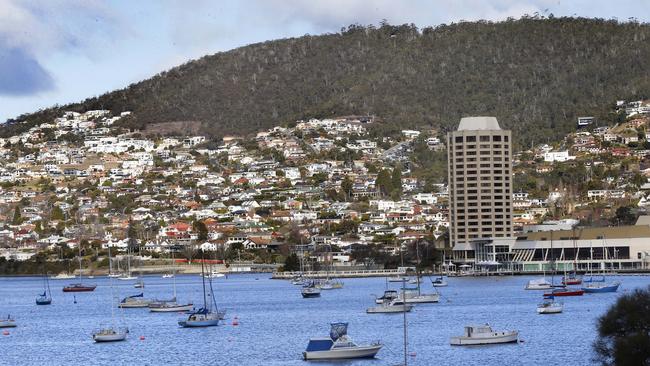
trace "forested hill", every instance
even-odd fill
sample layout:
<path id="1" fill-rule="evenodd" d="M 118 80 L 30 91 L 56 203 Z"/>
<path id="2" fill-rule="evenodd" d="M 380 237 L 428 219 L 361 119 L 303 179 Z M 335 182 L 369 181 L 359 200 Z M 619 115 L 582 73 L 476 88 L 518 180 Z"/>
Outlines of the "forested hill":
<path id="1" fill-rule="evenodd" d="M 470 22 L 420 29 L 412 25 L 350 26 L 339 33 L 279 40 L 255 44 L 195 60 L 128 87 L 80 103 L 22 116 L 16 119 L 27 123 L 13 123 L 3 129 L 2 134 L 7 135 L 66 110 L 111 109 L 115 112 L 130 110 L 134 111 L 133 125 L 170 121 L 200 121 L 205 132 L 216 137 L 229 133 L 251 132 L 299 119 L 354 114 L 370 114 L 378 116 L 390 127 L 434 126 L 454 129 L 462 115 L 495 115 L 503 126 L 513 129 L 520 142 L 541 141 L 558 136 L 574 127 L 576 117 L 583 115 L 604 115 L 608 105 L 621 98 L 642 98 L 650 95 L 650 25 L 578 18 L 556 18 L 544 19 L 525 17 L 503 22 Z"/>

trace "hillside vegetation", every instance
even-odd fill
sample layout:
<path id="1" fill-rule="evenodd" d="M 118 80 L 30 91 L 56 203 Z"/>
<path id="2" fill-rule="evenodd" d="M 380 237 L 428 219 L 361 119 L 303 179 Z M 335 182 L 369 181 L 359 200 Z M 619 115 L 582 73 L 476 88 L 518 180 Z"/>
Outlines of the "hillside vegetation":
<path id="1" fill-rule="evenodd" d="M 378 27 L 353 25 L 337 33 L 264 42 L 205 57 L 185 64 L 123 89 L 78 103 L 21 116 L 0 131 L 5 136 L 57 115 L 63 110 L 111 109 L 115 112 L 130 110 L 134 112 L 128 123 L 135 127 L 157 122 L 199 121 L 203 132 L 217 138 L 226 134 L 252 132 L 300 119 L 355 114 L 369 114 L 381 117 L 384 128 L 436 127 L 443 131 L 455 127 L 463 115 L 495 115 L 504 127 L 512 128 L 520 143 L 541 142 L 555 139 L 574 127 L 576 116 L 595 115 L 605 120 L 608 108 L 617 98 L 642 98 L 650 95 L 650 25 L 578 18 L 525 18 L 495 23 L 479 21 L 419 29 L 412 25 L 395 26 L 383 23 Z"/>

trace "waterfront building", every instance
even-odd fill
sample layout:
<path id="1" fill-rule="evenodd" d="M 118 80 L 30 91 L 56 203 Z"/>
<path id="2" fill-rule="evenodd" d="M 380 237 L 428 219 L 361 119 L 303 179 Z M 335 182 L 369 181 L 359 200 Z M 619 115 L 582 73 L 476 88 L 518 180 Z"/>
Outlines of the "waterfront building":
<path id="1" fill-rule="evenodd" d="M 511 167 L 512 151 L 511 131 L 502 129 L 495 117 L 467 117 L 461 119 L 458 129 L 448 133 L 448 180 L 450 192 L 450 215 L 451 223 L 450 238 L 456 261 L 473 263 L 479 265 L 496 265 L 510 260 L 509 254 L 513 241 Z"/>

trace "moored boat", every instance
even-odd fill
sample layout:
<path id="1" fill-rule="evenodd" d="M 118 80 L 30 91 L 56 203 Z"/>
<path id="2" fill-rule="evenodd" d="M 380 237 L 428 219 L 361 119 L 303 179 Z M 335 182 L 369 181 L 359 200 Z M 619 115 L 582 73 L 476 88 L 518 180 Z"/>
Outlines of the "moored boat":
<path id="1" fill-rule="evenodd" d="M 128 333 L 128 329 L 124 328 L 107 327 L 94 331 L 92 335 L 93 340 L 98 343 L 109 342 L 124 341 L 126 338 Z"/>
<path id="2" fill-rule="evenodd" d="M 511 331 L 494 331 L 488 323 L 484 325 L 472 326 L 465 326 L 463 335 L 461 336 L 452 337 L 450 341 L 451 345 L 461 346 L 468 345 L 484 345 L 493 344 L 514 343 L 518 342 L 518 331 L 515 330 Z"/>
<path id="3" fill-rule="evenodd" d="M 153 301 L 149 299 L 144 298 L 144 293 L 139 294 L 130 296 L 123 298 L 118 305 L 119 308 L 145 308 L 149 306 Z"/>
<path id="4" fill-rule="evenodd" d="M 543 278 L 539 279 L 529 280 L 525 288 L 527 290 L 547 290 L 552 288 L 553 287 L 551 283 L 546 280 L 545 278 Z"/>
<path id="5" fill-rule="evenodd" d="M 75 276 L 70 274 L 64 273 L 59 273 L 59 274 L 53 277 L 52 278 L 52 279 L 57 280 L 74 279 L 75 277 Z"/>
<path id="6" fill-rule="evenodd" d="M 208 278 L 210 294 L 209 295 L 211 300 L 208 302 L 207 298 L 208 296 L 206 292 L 206 278 L 204 270 L 204 261 L 201 262 L 202 276 L 202 285 L 204 302 L 203 307 L 196 311 L 190 313 L 186 319 L 178 321 L 179 326 L 186 328 L 207 327 L 215 326 L 219 325 L 219 321 L 223 319 L 225 315 L 225 311 L 219 311 L 215 298 L 211 280 Z"/>
<path id="7" fill-rule="evenodd" d="M 621 283 L 617 281 L 609 283 L 605 282 L 591 282 L 582 287 L 582 290 L 587 293 L 608 293 L 617 291 Z"/>
<path id="8" fill-rule="evenodd" d="M 49 285 L 48 274 L 44 272 L 44 286 L 43 293 L 41 294 L 35 299 L 36 305 L 50 305 L 52 301 L 51 294 L 50 286 Z"/>
<path id="9" fill-rule="evenodd" d="M 440 277 L 436 277 L 433 281 L 432 279 L 432 285 L 435 287 L 446 287 L 449 285 L 443 276 L 438 276 Z"/>
<path id="10" fill-rule="evenodd" d="M 377 297 L 374 301 L 378 304 L 382 304 L 386 301 L 390 301 L 395 299 L 399 296 L 397 291 L 395 290 L 385 290 L 383 295 L 381 297 Z"/>
<path id="11" fill-rule="evenodd" d="M 301 294 L 303 298 L 311 298 L 320 297 L 321 293 L 321 289 L 314 284 L 313 282 L 310 282 L 303 286 L 301 290 Z"/>
<path id="12" fill-rule="evenodd" d="M 160 313 L 165 312 L 186 312 L 194 310 L 194 306 L 192 303 L 182 304 L 177 303 L 176 298 L 172 298 L 174 299 L 163 301 L 154 301 L 148 304 L 148 309 L 149 307 L 150 312 L 156 312 Z"/>
<path id="13" fill-rule="evenodd" d="M 537 314 L 555 314 L 563 312 L 563 303 L 555 301 L 553 296 L 549 296 L 541 303 L 537 307 Z"/>
<path id="14" fill-rule="evenodd" d="M 400 299 L 396 299 L 389 301 L 385 301 L 381 304 L 373 307 L 367 308 L 366 313 L 370 314 L 379 313 L 398 313 L 409 312 L 413 309 L 413 305 L 403 303 Z"/>
<path id="15" fill-rule="evenodd" d="M 16 320 L 9 315 L 6 317 L 8 318 L 0 319 L 0 328 L 12 328 L 17 326 Z"/>
<path id="16" fill-rule="evenodd" d="M 67 286 L 63 287 L 63 292 L 90 292 L 95 290 L 96 286 L 97 285 L 90 285 L 79 283 L 75 283 Z"/>
<path id="17" fill-rule="evenodd" d="M 568 288 L 564 288 L 562 289 L 554 289 L 550 292 L 544 293 L 545 298 L 546 297 L 552 297 L 550 296 L 557 297 L 581 296 L 584 295 L 585 290 L 579 289 Z"/>
<path id="18" fill-rule="evenodd" d="M 330 337 L 318 338 L 314 338 L 310 339 L 306 349 L 303 353 L 304 360 L 338 360 L 368 358 L 374 358 L 382 347 L 381 343 L 375 343 L 368 345 L 356 345 L 347 334 L 347 323 L 331 323 Z"/>

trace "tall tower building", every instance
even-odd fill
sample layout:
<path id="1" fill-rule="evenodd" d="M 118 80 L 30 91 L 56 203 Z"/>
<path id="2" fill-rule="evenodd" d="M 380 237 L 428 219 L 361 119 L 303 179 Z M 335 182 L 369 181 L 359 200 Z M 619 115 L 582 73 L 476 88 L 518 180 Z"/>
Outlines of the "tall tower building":
<path id="1" fill-rule="evenodd" d="M 461 119 L 458 130 L 448 133 L 448 180 L 450 196 L 450 238 L 455 260 L 476 261 L 498 261 L 496 252 L 509 252 L 508 245 L 496 245 L 495 242 L 508 242 L 498 238 L 512 238 L 512 200 L 511 131 L 501 129 L 495 117 L 467 117 Z"/>

